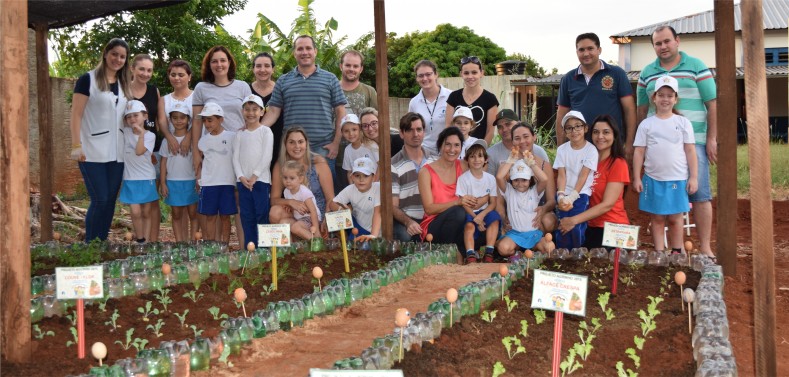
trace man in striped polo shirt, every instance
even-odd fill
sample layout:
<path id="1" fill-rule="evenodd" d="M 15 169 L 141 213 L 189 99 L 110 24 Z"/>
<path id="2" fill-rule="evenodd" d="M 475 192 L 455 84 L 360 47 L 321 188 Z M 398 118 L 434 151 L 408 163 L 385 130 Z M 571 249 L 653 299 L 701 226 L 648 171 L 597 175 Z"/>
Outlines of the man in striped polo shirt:
<path id="1" fill-rule="evenodd" d="M 432 161 L 432 156 L 430 151 L 422 146 L 425 133 L 425 120 L 419 113 L 408 112 L 400 120 L 400 136 L 403 140 L 405 146 L 391 159 L 392 191 L 394 226 L 394 238 L 401 241 L 419 240 L 421 236 L 421 230 L 420 223 L 424 216 L 424 210 L 418 188 L 418 171 L 426 164 Z"/>
<path id="2" fill-rule="evenodd" d="M 656 81 L 660 76 L 669 75 L 677 79 L 679 85 L 678 102 L 675 108 L 692 123 L 695 138 L 698 161 L 698 191 L 689 197 L 693 207 L 694 217 L 700 241 L 700 251 L 709 256 L 714 256 L 710 246 L 712 218 L 712 197 L 709 176 L 709 164 L 717 163 L 716 85 L 710 70 L 701 60 L 679 51 L 680 39 L 672 27 L 665 25 L 656 28 L 651 37 L 657 59 L 642 70 L 637 84 L 637 115 L 639 123 L 655 111 L 654 104 L 649 101 L 654 91 Z"/>

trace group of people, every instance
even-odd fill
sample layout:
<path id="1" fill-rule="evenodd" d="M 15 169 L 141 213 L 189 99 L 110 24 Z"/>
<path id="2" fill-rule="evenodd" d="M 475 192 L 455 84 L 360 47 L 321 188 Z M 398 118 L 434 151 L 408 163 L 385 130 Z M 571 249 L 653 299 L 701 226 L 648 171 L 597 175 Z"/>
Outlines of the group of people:
<path id="1" fill-rule="evenodd" d="M 464 87 L 453 92 L 439 84 L 436 64 L 426 59 L 413 67 L 420 90 L 399 122 L 399 134 L 380 132 L 375 89 L 359 81 L 364 56 L 348 50 L 340 58 L 341 79 L 316 65 L 316 42 L 305 34 L 294 39 L 294 53 L 298 66 L 273 81 L 275 62 L 270 54 L 260 52 L 252 61 L 255 81 L 250 84 L 235 79 L 236 61 L 228 49 L 217 45 L 207 52 L 201 64 L 202 80 L 191 90 L 192 67 L 184 60 L 172 60 L 166 72 L 174 92 L 163 96 L 149 82 L 154 68 L 151 57 L 140 53 L 128 62 L 129 46 L 117 38 L 105 45 L 101 63 L 76 81 L 72 112 L 72 158 L 77 159 L 91 200 L 86 219 L 86 239 L 107 238 L 119 191 L 121 202 L 130 206 L 136 241 L 157 241 L 160 224 L 159 195 L 172 207 L 174 237 L 185 242 L 199 228 L 207 239 L 229 242 L 231 218 L 234 214 L 238 241 L 257 244 L 257 224 L 290 223 L 293 236 L 304 239 L 326 235 L 324 212 L 350 208 L 361 240 L 381 236 L 381 216 L 393 216 L 395 238 L 403 241 L 424 239 L 431 233 L 433 242 L 457 244 L 467 262 L 492 261 L 499 257 L 517 259 L 523 249 L 547 247 L 545 234 L 555 233 L 557 247 L 600 246 L 604 222 L 628 223 L 623 197 L 629 183 L 640 195 L 640 209 L 654 214 L 652 218 L 656 249 L 663 250 L 661 235 L 667 214 L 672 248 L 682 241 L 674 232 L 688 206 L 688 194 L 703 191 L 705 176 L 707 196 L 696 200 L 697 226 L 703 228 L 704 200 L 710 202 L 708 175 L 695 156 L 700 136 L 707 144 L 710 161 L 715 162 L 714 110 L 702 112 L 697 108 L 714 106 L 714 82 L 702 63 L 677 51 L 679 40 L 671 28 L 657 28 L 652 39 L 659 59 L 642 72 L 637 92 L 638 108 L 624 70 L 599 61 L 599 40 L 595 34 L 581 34 L 575 42 L 580 65 L 562 79 L 557 116 L 557 138 L 559 143 L 554 164 L 540 145 L 532 125 L 520 121 L 514 110 L 498 108 L 497 97 L 480 86 L 484 65 L 475 55 L 458 62 Z M 393 214 L 380 213 L 379 138 L 389 136 L 393 154 L 391 162 Z M 702 252 L 709 254 L 709 234 L 699 228 Z M 691 84 L 699 87 L 688 100 Z M 685 74 L 690 67 L 697 70 L 690 78 Z M 492 145 L 496 130 L 502 140 Z"/>

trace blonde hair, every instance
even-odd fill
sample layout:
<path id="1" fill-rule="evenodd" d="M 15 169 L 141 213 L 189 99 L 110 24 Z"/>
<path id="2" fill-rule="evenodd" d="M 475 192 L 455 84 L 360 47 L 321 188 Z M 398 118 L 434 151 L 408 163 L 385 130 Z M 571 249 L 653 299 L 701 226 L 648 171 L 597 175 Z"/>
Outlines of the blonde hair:
<path id="1" fill-rule="evenodd" d="M 364 116 L 369 115 L 373 115 L 379 123 L 379 139 L 381 136 L 379 113 L 375 108 L 371 107 L 364 107 L 360 112 L 359 116 L 360 124 L 359 123 L 361 134 L 361 138 L 362 144 L 370 148 L 374 145 L 378 148 L 378 141 L 371 139 L 365 134 L 363 129 L 361 125 L 361 120 Z"/>
<path id="2" fill-rule="evenodd" d="M 281 167 L 281 173 L 283 176 L 285 171 L 292 171 L 296 173 L 298 177 L 302 178 L 302 184 L 304 183 L 304 179 L 306 174 L 306 169 L 302 164 L 295 160 L 287 160 Z"/>
<path id="3" fill-rule="evenodd" d="M 309 141 L 308 137 L 305 130 L 300 126 L 295 126 L 285 130 L 285 132 L 283 135 L 281 143 L 280 154 L 277 161 L 283 162 L 284 167 L 284 162 L 295 161 L 288 156 L 286 147 L 289 136 L 294 133 L 300 133 L 304 137 L 306 145 L 307 150 L 303 158 L 300 162 L 305 167 L 305 171 L 312 168 L 312 160 L 317 155 L 310 150 Z"/>

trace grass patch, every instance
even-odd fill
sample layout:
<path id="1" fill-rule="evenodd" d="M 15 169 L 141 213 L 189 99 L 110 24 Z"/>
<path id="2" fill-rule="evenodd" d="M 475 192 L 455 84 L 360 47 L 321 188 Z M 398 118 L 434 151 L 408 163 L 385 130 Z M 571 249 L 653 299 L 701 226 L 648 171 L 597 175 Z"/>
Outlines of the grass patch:
<path id="1" fill-rule="evenodd" d="M 782 143 L 770 143 L 770 149 L 772 188 L 772 199 L 783 200 L 789 199 L 789 145 Z M 750 197 L 750 164 L 747 144 L 737 146 L 737 192 L 739 197 Z M 717 195 L 717 166 L 711 166 L 710 175 L 713 195 Z"/>

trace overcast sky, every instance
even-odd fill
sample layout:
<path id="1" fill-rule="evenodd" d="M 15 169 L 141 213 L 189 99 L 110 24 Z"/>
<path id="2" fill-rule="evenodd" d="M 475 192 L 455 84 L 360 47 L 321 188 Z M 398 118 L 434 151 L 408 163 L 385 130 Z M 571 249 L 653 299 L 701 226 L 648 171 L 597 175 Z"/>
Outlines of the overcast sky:
<path id="1" fill-rule="evenodd" d="M 609 35 L 636 28 L 713 9 L 713 0 L 660 0 L 656 1 L 592 0 L 483 0 L 387 0 L 386 5 L 386 28 L 388 32 L 395 32 L 400 36 L 413 31 L 433 31 L 438 24 L 449 23 L 459 27 L 467 26 L 479 35 L 487 37 L 510 53 L 528 54 L 547 70 L 555 67 L 564 72 L 578 65 L 574 50 L 575 36 L 585 32 L 596 32 L 601 39 L 602 59 L 617 61 L 618 47 L 610 42 Z M 334 17 L 339 23 L 335 37 L 348 36 L 348 44 L 356 41 L 359 36 L 374 30 L 373 15 L 373 0 L 315 0 L 313 7 L 317 20 L 322 24 Z M 246 39 L 257 20 L 257 13 L 264 14 L 286 32 L 298 14 L 298 0 L 249 0 L 244 10 L 223 19 L 223 24 L 230 33 Z"/>

